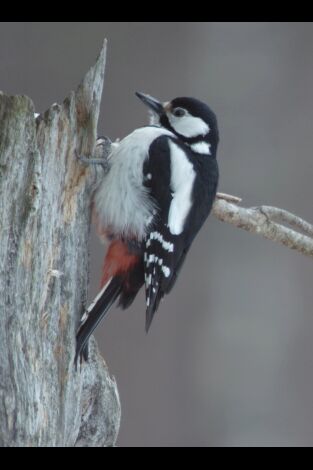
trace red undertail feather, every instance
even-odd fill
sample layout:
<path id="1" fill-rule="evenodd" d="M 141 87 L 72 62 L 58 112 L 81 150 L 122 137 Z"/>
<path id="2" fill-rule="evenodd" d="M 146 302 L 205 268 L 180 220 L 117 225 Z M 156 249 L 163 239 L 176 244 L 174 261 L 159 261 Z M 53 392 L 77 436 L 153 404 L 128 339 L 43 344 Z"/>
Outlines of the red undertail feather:
<path id="1" fill-rule="evenodd" d="M 126 244 L 119 240 L 115 240 L 111 242 L 111 243 L 106 254 L 103 267 L 101 282 L 101 288 L 107 283 L 110 278 L 119 275 L 126 273 L 133 268 L 136 263 L 138 263 L 138 256 L 130 253 Z"/>

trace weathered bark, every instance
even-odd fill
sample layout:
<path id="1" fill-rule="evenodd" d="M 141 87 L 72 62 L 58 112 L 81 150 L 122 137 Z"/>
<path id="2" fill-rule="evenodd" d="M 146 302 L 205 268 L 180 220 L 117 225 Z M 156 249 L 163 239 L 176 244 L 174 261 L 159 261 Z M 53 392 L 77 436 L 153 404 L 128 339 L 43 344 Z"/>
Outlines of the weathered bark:
<path id="1" fill-rule="evenodd" d="M 88 181 L 89 170 L 77 162 L 73 150 L 86 154 L 92 154 L 95 141 L 104 75 L 106 47 L 105 43 L 95 65 L 91 68 L 76 92 L 71 92 L 62 105 L 55 104 L 35 120 L 33 103 L 27 96 L 0 96 L 0 446 L 110 446 L 115 444 L 120 420 L 120 406 L 116 385 L 97 349 L 95 341 L 91 341 L 89 362 L 76 372 L 73 364 L 75 349 L 75 333 L 86 302 L 88 277 L 88 241 L 90 221 L 90 185 Z"/>

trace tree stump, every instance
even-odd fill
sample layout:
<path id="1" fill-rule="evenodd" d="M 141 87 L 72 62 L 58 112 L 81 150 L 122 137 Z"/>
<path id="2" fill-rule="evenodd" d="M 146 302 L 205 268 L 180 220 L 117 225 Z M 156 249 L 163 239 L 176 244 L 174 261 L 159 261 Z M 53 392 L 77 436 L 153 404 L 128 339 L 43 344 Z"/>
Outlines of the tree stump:
<path id="1" fill-rule="evenodd" d="M 35 110 L 31 99 L 25 96 L 10 96 L 0 93 L 0 333 L 0 446 L 113 446 L 116 440 L 120 419 L 120 405 L 116 385 L 99 353 L 94 338 L 90 342 L 90 359 L 76 371 L 74 366 L 75 334 L 86 303 L 88 279 L 88 243 L 91 214 L 90 199 L 91 195 L 90 172 L 75 159 L 75 151 L 90 156 L 94 149 L 104 76 L 106 49 L 105 43 L 96 63 L 88 72 L 79 87 L 66 98 L 62 105 L 54 104 L 42 116 L 34 117 Z"/>

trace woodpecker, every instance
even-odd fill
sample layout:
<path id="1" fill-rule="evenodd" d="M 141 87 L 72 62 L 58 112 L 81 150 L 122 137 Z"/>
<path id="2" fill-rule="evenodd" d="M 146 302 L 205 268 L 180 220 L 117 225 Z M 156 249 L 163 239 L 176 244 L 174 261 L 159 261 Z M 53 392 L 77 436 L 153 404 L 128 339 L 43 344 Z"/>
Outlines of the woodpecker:
<path id="1" fill-rule="evenodd" d="M 104 261 L 101 290 L 83 316 L 77 334 L 76 360 L 88 359 L 88 339 L 103 317 L 115 301 L 119 299 L 119 306 L 125 309 L 130 306 L 140 289 L 145 285 L 146 303 L 146 330 L 147 332 L 160 302 L 172 289 L 193 241 L 209 214 L 216 195 L 219 175 L 216 157 L 219 136 L 216 116 L 206 104 L 194 98 L 180 97 L 163 103 L 147 94 L 136 92 L 137 97 L 149 108 L 150 124 L 135 130 L 117 144 L 113 144 L 109 157 L 110 167 L 96 189 L 93 204 L 98 231 L 108 239 L 110 243 Z M 100 163 L 99 159 L 84 159 L 90 163 Z"/>

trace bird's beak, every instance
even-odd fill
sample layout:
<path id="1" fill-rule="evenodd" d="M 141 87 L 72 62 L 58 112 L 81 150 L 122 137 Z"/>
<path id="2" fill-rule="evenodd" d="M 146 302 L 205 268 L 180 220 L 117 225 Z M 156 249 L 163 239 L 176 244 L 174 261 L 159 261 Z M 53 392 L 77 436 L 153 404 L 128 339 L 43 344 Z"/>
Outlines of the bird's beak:
<path id="1" fill-rule="evenodd" d="M 159 115 L 163 114 L 164 112 L 164 107 L 162 103 L 149 95 L 138 92 L 135 92 L 136 96 L 147 106 L 154 112 Z"/>

